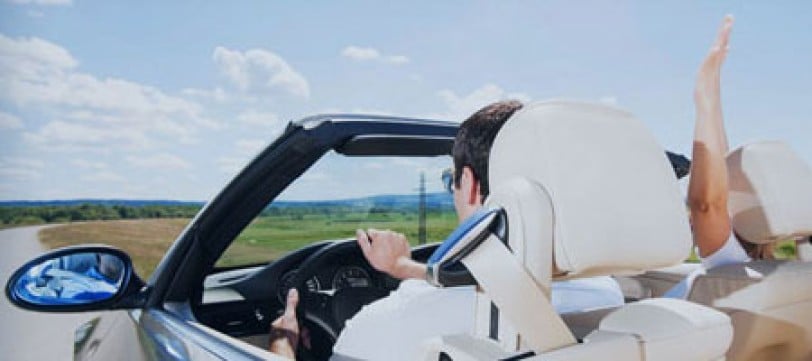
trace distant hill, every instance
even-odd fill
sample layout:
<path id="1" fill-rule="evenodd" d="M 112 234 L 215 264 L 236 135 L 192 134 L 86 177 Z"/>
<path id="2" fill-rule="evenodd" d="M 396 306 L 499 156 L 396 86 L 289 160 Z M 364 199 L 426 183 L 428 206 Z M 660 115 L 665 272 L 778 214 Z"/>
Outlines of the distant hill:
<path id="1" fill-rule="evenodd" d="M 310 207 L 362 207 L 399 208 L 416 208 L 419 203 L 419 197 L 415 194 L 410 195 L 383 195 L 359 198 L 323 201 L 278 201 L 273 203 L 271 207 L 283 208 Z M 453 199 L 448 193 L 431 193 L 426 195 L 426 203 L 428 208 L 453 208 Z"/>
<path id="2" fill-rule="evenodd" d="M 71 200 L 11 201 L 0 201 L 0 207 L 67 207 L 85 205 L 141 207 L 150 206 L 195 206 L 202 207 L 206 202 L 192 201 L 158 200 L 95 199 L 77 199 Z M 274 207 L 282 208 L 291 207 L 314 207 L 333 206 L 356 207 L 371 207 L 398 208 L 417 207 L 420 199 L 416 193 L 409 195 L 383 195 L 339 200 L 319 201 L 278 201 L 273 203 Z M 448 193 L 428 193 L 426 197 L 427 206 L 431 208 L 438 208 L 453 207 L 453 199 Z"/>

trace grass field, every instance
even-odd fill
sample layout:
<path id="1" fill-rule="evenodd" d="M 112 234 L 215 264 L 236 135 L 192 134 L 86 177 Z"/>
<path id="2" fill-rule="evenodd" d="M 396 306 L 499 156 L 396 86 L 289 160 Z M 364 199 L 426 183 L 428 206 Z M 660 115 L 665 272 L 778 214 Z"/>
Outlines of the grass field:
<path id="1" fill-rule="evenodd" d="M 326 240 L 347 239 L 354 238 L 356 228 L 389 229 L 403 233 L 416 245 L 418 241 L 418 223 L 416 215 L 397 212 L 378 213 L 350 213 L 337 216 L 323 214 L 262 216 L 254 220 L 238 237 L 216 263 L 218 267 L 223 267 L 268 262 L 305 245 Z M 72 245 L 94 243 L 107 244 L 122 249 L 132 257 L 138 275 L 145 279 L 149 277 L 169 247 L 187 224 L 190 219 L 145 219 L 141 220 L 108 221 L 73 223 L 44 229 L 39 233 L 40 241 L 49 248 L 57 248 Z M 427 238 L 429 242 L 442 240 L 456 227 L 457 221 L 454 212 L 428 213 L 427 220 Z"/>
<path id="2" fill-rule="evenodd" d="M 243 231 L 217 262 L 217 267 L 224 267 L 268 262 L 308 244 L 322 241 L 354 238 L 355 229 L 362 228 L 391 229 L 405 234 L 414 246 L 419 238 L 416 214 L 396 212 L 378 213 L 349 213 L 338 215 L 321 214 L 261 216 L 256 219 Z M 40 232 L 40 240 L 51 249 L 75 244 L 98 243 L 111 245 L 122 249 L 132 257 L 139 276 L 145 279 L 151 274 L 171 244 L 187 224 L 190 219 L 147 219 L 141 220 L 107 221 L 69 224 L 45 229 Z M 457 225 L 456 215 L 452 212 L 430 212 L 427 216 L 427 242 L 442 241 Z M 795 253 L 794 241 L 780 242 L 775 249 L 776 256 L 781 259 L 793 257 Z M 693 252 L 687 261 L 698 261 Z"/>
<path id="3" fill-rule="evenodd" d="M 418 244 L 418 222 L 415 214 L 394 212 L 384 213 L 351 213 L 339 215 L 309 214 L 300 219 L 285 215 L 260 217 L 256 219 L 242 233 L 224 254 L 216 264 L 221 267 L 267 262 L 304 245 L 325 240 L 333 240 L 354 238 L 356 229 L 361 228 L 389 229 L 405 234 L 413 246 Z M 430 213 L 427 216 L 427 242 L 441 241 L 458 225 L 455 212 Z"/>
<path id="4" fill-rule="evenodd" d="M 139 220 L 105 221 L 74 223 L 43 229 L 39 234 L 40 241 L 49 248 L 57 248 L 71 245 L 93 243 L 107 244 L 121 249 L 131 256 L 138 275 L 144 279 L 149 277 L 166 251 L 188 222 L 190 219 L 145 219 Z"/>

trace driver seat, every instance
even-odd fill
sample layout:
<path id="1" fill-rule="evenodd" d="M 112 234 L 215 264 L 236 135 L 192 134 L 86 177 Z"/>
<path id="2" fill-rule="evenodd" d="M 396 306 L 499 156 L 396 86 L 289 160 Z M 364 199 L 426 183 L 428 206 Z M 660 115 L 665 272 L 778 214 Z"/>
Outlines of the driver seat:
<path id="1" fill-rule="evenodd" d="M 566 101 L 549 101 L 529 104 L 515 114 L 501 129 L 491 151 L 489 174 L 492 192 L 485 206 L 505 215 L 482 218 L 490 225 L 475 227 L 452 246 L 440 247 L 448 252 L 429 265 L 436 283 L 443 284 L 442 270 L 461 262 L 470 272 L 478 285 L 474 335 L 449 335 L 427 342 L 426 360 L 450 359 L 619 360 L 717 360 L 723 358 L 732 338 L 732 330 L 728 316 L 711 308 L 682 300 L 668 299 L 650 299 L 625 305 L 603 317 L 596 329 L 578 341 L 549 303 L 551 281 L 617 274 L 633 274 L 682 262 L 692 243 L 684 204 L 675 178 L 662 149 L 643 125 L 629 113 L 603 105 Z"/>

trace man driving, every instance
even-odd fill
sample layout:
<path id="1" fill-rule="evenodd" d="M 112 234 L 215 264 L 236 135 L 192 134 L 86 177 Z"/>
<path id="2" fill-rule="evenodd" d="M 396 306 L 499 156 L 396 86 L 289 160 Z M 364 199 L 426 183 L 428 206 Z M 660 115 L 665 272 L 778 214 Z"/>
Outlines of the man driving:
<path id="1" fill-rule="evenodd" d="M 403 234 L 386 230 L 369 229 L 356 231 L 357 241 L 367 261 L 376 269 L 402 281 L 398 289 L 388 296 L 366 306 L 347 322 L 333 349 L 334 354 L 359 359 L 413 360 L 420 357 L 423 342 L 431 338 L 447 334 L 472 333 L 474 329 L 475 288 L 471 286 L 447 288 L 437 288 L 426 282 L 427 266 L 411 258 L 410 244 Z M 452 153 L 454 165 L 453 171 L 445 173 L 443 178 L 447 188 L 453 195 L 454 206 L 460 223 L 482 208 L 483 202 L 490 192 L 488 181 L 488 160 L 492 143 L 502 125 L 523 105 L 517 100 L 497 102 L 480 109 L 461 124 L 455 139 Z M 593 278 L 552 283 L 552 303 L 559 313 L 622 305 L 623 296 L 618 284 L 610 277 Z M 285 313 L 272 324 L 271 351 L 293 358 L 299 332 L 295 316 L 298 293 L 293 289 L 289 294 Z M 398 332 L 381 332 L 396 327 Z"/>

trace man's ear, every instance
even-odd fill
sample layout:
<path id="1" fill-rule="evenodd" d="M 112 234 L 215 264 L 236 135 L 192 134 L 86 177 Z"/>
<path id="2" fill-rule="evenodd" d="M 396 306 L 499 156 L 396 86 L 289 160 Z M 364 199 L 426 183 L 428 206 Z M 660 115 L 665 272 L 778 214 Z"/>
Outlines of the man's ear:
<path id="1" fill-rule="evenodd" d="M 460 190 L 464 198 L 465 203 L 469 205 L 477 205 L 481 204 L 480 189 L 480 182 L 475 176 L 472 169 L 468 166 L 464 166 L 462 172 L 462 178 L 460 184 Z"/>

